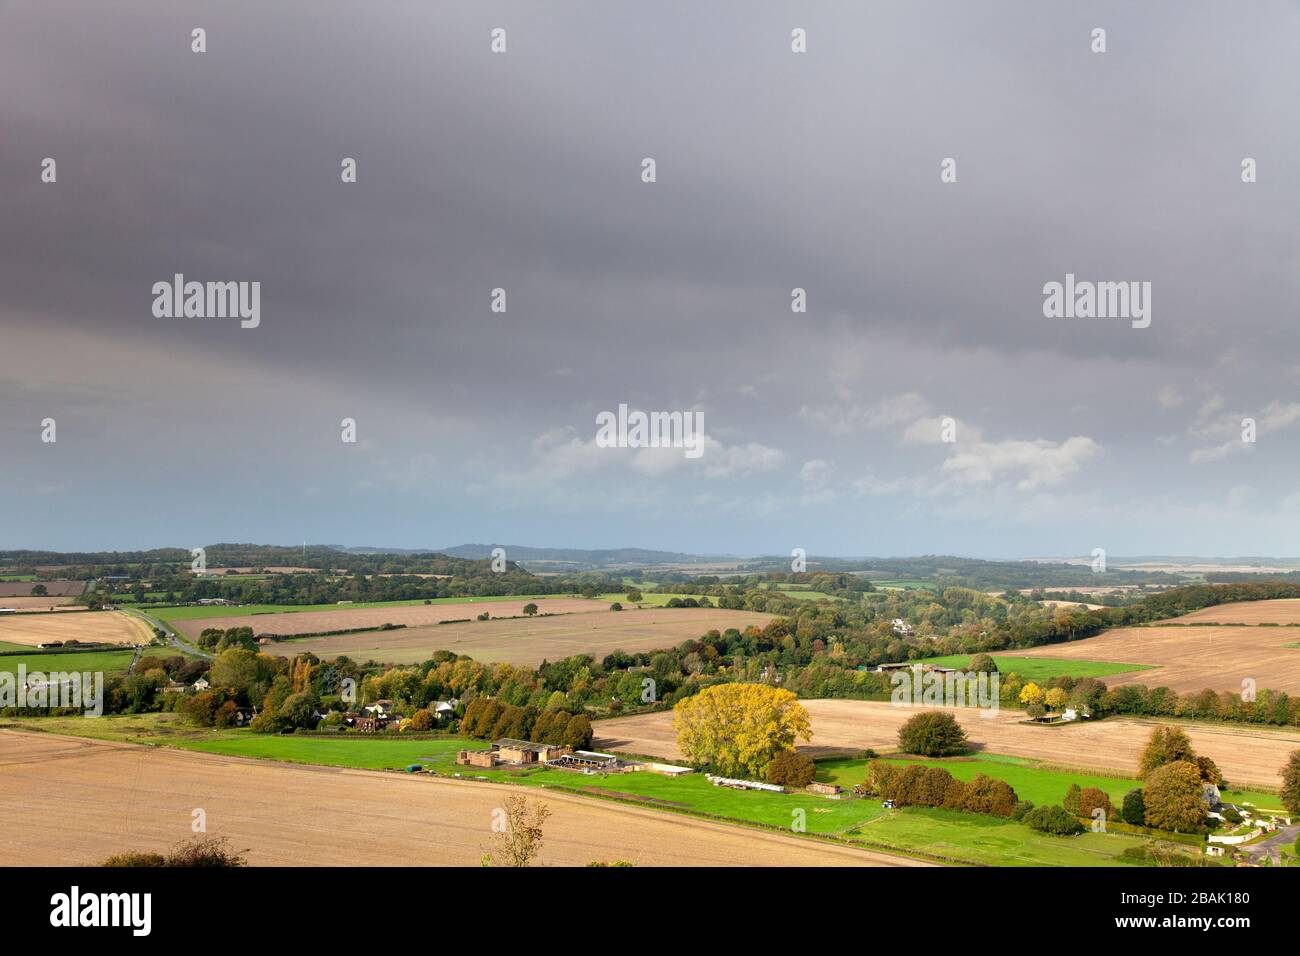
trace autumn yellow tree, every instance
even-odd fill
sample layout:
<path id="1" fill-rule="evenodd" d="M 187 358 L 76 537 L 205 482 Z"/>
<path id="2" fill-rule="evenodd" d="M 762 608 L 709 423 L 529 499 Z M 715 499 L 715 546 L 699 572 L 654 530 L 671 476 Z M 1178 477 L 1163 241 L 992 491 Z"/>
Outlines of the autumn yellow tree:
<path id="1" fill-rule="evenodd" d="M 1057 687 L 1048 689 L 1044 696 L 1044 700 L 1047 707 L 1053 710 L 1059 710 L 1064 707 L 1068 700 L 1068 694 L 1064 689 Z"/>
<path id="2" fill-rule="evenodd" d="M 712 686 L 679 702 L 674 709 L 674 727 L 677 733 L 679 749 L 692 764 L 712 766 L 724 774 L 763 778 L 771 761 L 778 752 L 792 749 L 796 739 L 810 740 L 812 735 L 808 713 L 792 692 L 762 684 L 729 683 Z"/>
<path id="3" fill-rule="evenodd" d="M 1029 682 L 1023 686 L 1020 692 L 1019 699 L 1022 704 L 1027 705 L 1042 704 L 1045 699 L 1044 691 L 1034 682 Z"/>

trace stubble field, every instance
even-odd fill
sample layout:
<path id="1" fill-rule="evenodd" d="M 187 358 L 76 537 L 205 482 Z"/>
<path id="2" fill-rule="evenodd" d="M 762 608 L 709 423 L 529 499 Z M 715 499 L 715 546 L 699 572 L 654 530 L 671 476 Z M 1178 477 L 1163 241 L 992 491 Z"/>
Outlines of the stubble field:
<path id="1" fill-rule="evenodd" d="M 562 614 L 608 612 L 608 604 L 580 598 L 523 599 L 509 601 L 489 600 L 442 604 L 405 604 L 375 607 L 353 608 L 333 606 L 316 611 L 244 615 L 225 615 L 203 618 L 174 620 L 174 626 L 189 638 L 197 638 L 206 627 L 224 628 L 249 627 L 257 634 L 289 635 L 310 634 L 348 629 L 378 627 L 388 623 L 414 627 L 473 618 L 486 610 L 493 618 L 522 616 L 524 607 L 531 603 L 537 605 L 539 614 Z"/>
<path id="2" fill-rule="evenodd" d="M 1110 675 L 1102 679 L 1110 686 L 1135 683 L 1150 687 L 1165 686 L 1180 692 L 1197 692 L 1208 688 L 1219 691 L 1241 692 L 1243 679 L 1252 678 L 1258 687 L 1300 694 L 1300 649 L 1283 646 L 1300 640 L 1300 634 L 1290 628 L 1225 626 L 1158 626 L 1118 628 L 1082 640 L 1016 652 L 1016 656 L 1090 660 L 1153 665 L 1153 669 Z"/>
<path id="3" fill-rule="evenodd" d="M 309 651 L 324 659 L 345 655 L 361 662 L 370 659 L 392 663 L 417 663 L 430 657 L 435 650 L 448 650 L 487 663 L 502 662 L 534 666 L 545 660 L 554 661 L 571 655 L 589 653 L 599 659 L 616 649 L 631 653 L 669 648 L 713 629 L 763 627 L 772 620 L 772 615 L 737 610 L 648 608 L 611 612 L 574 613 L 543 618 L 477 621 L 397 630 L 295 640 L 266 645 L 263 652 L 287 657 Z"/>
<path id="4" fill-rule="evenodd" d="M 76 613 L 0 615 L 0 642 L 31 646 L 49 642 L 75 640 L 85 643 L 93 642 L 119 644 L 148 643 L 153 637 L 153 631 L 143 620 L 115 611 L 93 612 L 88 611 Z"/>

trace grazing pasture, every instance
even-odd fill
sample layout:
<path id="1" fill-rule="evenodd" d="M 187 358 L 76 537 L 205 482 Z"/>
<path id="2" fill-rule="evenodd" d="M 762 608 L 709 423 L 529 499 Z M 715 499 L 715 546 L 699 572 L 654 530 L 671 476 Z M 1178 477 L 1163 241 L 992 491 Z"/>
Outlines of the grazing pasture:
<path id="1" fill-rule="evenodd" d="M 586 652 L 599 659 L 617 649 L 631 653 L 668 648 L 699 637 L 711 629 L 762 627 L 772 620 L 772 615 L 737 610 L 636 608 L 617 612 L 607 610 L 542 617 L 468 622 L 334 636 L 297 639 L 265 645 L 264 653 L 290 656 L 310 651 L 323 659 L 345 655 L 359 661 L 374 660 L 395 663 L 416 663 L 430 658 L 435 650 L 447 650 L 485 662 L 503 662 L 534 666 L 545 660 L 554 660 Z"/>
<path id="2" fill-rule="evenodd" d="M 24 666 L 27 674 L 38 671 L 44 673 L 56 672 L 103 673 L 107 676 L 124 674 L 135 653 L 131 650 L 97 652 L 40 654 L 14 654 L 0 655 L 0 672 L 17 673 L 20 665 Z"/>
<path id="3" fill-rule="evenodd" d="M 135 644 L 148 642 L 153 639 L 153 630 L 142 620 L 117 611 L 88 611 L 77 613 L 0 615 L 0 642 L 30 646 L 57 641 L 75 640 L 85 643 Z"/>
<path id="4" fill-rule="evenodd" d="M 1059 676 L 1104 678 L 1116 674 L 1147 669 L 1144 665 L 1085 660 L 1041 657 L 1026 657 L 995 654 L 991 655 L 1003 677 L 1013 673 L 1025 679 L 1037 681 Z M 968 655 L 950 655 L 919 660 L 915 663 L 962 669 L 968 668 L 972 658 Z"/>
<path id="5" fill-rule="evenodd" d="M 86 865 L 127 850 L 164 850 L 189 836 L 193 807 L 205 808 L 209 835 L 225 836 L 257 866 L 364 866 L 445 865 L 475 866 L 492 847 L 491 814 L 514 788 L 417 775 L 312 767 L 86 739 L 0 730 L 0 856 L 27 865 Z M 625 860 L 639 866 L 811 866 L 916 865 L 914 861 L 854 848 L 549 790 L 522 790 L 551 809 L 539 864 L 581 866 L 593 861 Z"/>
<path id="6" fill-rule="evenodd" d="M 415 627 L 475 617 L 485 611 L 496 617 L 522 616 L 524 607 L 530 603 L 538 605 L 538 614 L 564 614 L 608 611 L 608 604 L 580 598 L 513 598 L 506 599 L 466 599 L 452 603 L 426 605 L 421 601 L 373 604 L 362 607 L 339 605 L 287 612 L 249 613 L 247 608 L 232 608 L 246 613 L 194 618 L 174 616 L 168 621 L 190 638 L 197 638 L 203 629 L 210 627 L 231 628 L 248 626 L 257 634 L 285 635 L 308 634 L 358 628 L 376 628 L 388 623 Z"/>
<path id="7" fill-rule="evenodd" d="M 1031 758 L 1047 764 L 1129 775 L 1136 773 L 1140 753 L 1157 721 L 1133 718 L 1118 718 L 1060 726 L 1027 724 L 1022 712 L 1005 710 L 984 718 L 974 709 L 946 708 L 958 718 L 977 754 L 992 753 Z M 1212 757 L 1232 784 L 1273 789 L 1280 786 L 1279 772 L 1292 750 L 1300 749 L 1300 730 L 1236 725 L 1180 722 L 1198 753 Z M 799 747 L 814 754 L 854 752 L 869 748 L 882 752 L 898 750 L 898 727 L 920 710 L 946 709 L 896 706 L 887 702 L 821 699 L 801 701 L 810 714 L 813 738 Z M 594 750 L 617 750 L 680 760 L 670 711 L 594 722 Z"/>
<path id="8" fill-rule="evenodd" d="M 1296 630 L 1282 627 L 1236 627 L 1228 625 L 1154 626 L 1109 629 L 1093 637 L 1016 652 L 1019 657 L 1121 662 L 1152 665 L 1152 669 L 1106 676 L 1107 685 L 1138 683 L 1151 687 L 1165 686 L 1182 693 L 1206 690 L 1241 692 L 1244 678 L 1253 678 L 1258 688 L 1300 693 L 1300 652 L 1285 646 L 1296 639 Z"/>

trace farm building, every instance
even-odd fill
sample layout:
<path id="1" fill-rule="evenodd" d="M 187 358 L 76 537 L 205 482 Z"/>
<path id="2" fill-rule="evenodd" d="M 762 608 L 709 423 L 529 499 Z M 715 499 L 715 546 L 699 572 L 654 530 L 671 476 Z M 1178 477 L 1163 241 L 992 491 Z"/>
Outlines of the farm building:
<path id="1" fill-rule="evenodd" d="M 461 765 L 478 767 L 488 769 L 492 768 L 497 762 L 496 751 L 489 749 L 485 750 L 462 750 L 458 752 L 456 763 Z"/>
<path id="2" fill-rule="evenodd" d="M 550 744 L 542 744 L 510 738 L 503 738 L 492 743 L 493 749 L 497 751 L 498 759 L 505 763 L 528 763 L 545 762 L 556 759 L 566 753 L 570 752 L 569 748 Z"/>
<path id="3" fill-rule="evenodd" d="M 467 750 L 458 752 L 457 763 L 464 765 L 476 766 L 489 768 L 498 764 L 510 764 L 519 765 L 551 762 L 571 753 L 571 748 L 558 745 L 542 744 L 510 738 L 503 738 L 492 742 L 491 749 L 472 751 Z"/>
<path id="4" fill-rule="evenodd" d="M 622 772 L 626 768 L 614 755 L 584 751 L 575 751 L 571 753 L 566 753 L 547 761 L 547 765 L 561 769 L 592 770 L 611 772 Z"/>
<path id="5" fill-rule="evenodd" d="M 817 782 L 813 782 L 806 786 L 806 790 L 813 793 L 828 795 L 837 795 L 841 793 L 841 787 L 837 785 Z"/>

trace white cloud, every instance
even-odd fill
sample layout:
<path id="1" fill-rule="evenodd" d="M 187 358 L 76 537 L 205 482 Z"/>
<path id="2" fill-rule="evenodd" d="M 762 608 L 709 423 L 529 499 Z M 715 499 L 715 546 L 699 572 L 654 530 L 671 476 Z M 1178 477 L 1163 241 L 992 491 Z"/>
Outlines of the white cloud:
<path id="1" fill-rule="evenodd" d="M 901 426 L 926 414 L 930 409 L 929 403 L 918 392 L 909 392 L 884 399 L 875 404 L 866 406 L 855 403 L 834 403 L 822 405 L 805 405 L 800 408 L 800 417 L 835 434 L 846 434 L 858 431 L 877 431 Z"/>
<path id="2" fill-rule="evenodd" d="M 1089 437 L 1075 436 L 1058 443 L 1040 439 L 1035 441 L 1012 440 L 960 444 L 943 464 L 942 471 L 952 479 L 936 490 L 946 490 L 949 485 L 977 485 L 998 482 L 1012 482 L 1017 490 L 1030 491 L 1059 484 L 1101 453 L 1101 446 Z"/>

